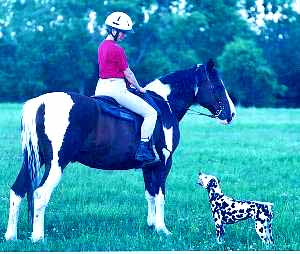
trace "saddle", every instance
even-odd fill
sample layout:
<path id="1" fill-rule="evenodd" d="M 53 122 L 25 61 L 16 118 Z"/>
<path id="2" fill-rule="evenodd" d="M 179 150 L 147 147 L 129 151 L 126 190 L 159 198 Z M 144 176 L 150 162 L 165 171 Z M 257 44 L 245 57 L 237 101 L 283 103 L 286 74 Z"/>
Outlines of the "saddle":
<path id="1" fill-rule="evenodd" d="M 114 98 L 107 96 L 92 96 L 92 97 L 96 102 L 97 106 L 101 111 L 110 115 L 117 118 L 129 121 L 133 121 L 134 122 L 138 119 L 142 118 L 141 116 L 120 105 Z M 161 115 L 160 109 L 158 107 L 151 96 L 150 95 L 146 93 L 144 94 L 139 92 L 135 89 L 131 89 L 129 88 L 128 90 L 141 98 L 149 104 L 157 111 L 158 117 Z"/>

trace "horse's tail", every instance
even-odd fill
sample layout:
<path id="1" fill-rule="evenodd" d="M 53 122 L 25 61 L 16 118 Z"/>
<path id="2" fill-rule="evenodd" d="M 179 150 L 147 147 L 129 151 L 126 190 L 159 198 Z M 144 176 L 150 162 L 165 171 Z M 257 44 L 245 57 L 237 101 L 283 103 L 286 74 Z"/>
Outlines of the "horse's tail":
<path id="1" fill-rule="evenodd" d="M 41 166 L 39 151 L 36 121 L 37 112 L 42 103 L 41 97 L 37 97 L 26 102 L 23 107 L 22 118 L 22 124 L 21 139 L 22 149 L 24 160 L 24 165 L 28 171 L 29 180 L 27 196 L 28 204 L 28 218 L 30 223 L 33 224 L 34 203 L 33 194 L 35 190 L 39 185 L 41 181 L 41 174 L 40 170 Z"/>

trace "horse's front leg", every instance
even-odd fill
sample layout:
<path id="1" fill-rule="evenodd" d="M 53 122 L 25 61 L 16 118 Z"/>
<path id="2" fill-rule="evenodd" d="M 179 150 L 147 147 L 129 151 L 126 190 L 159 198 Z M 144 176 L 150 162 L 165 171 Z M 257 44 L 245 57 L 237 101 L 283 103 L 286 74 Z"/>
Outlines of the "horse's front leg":
<path id="1" fill-rule="evenodd" d="M 158 233 L 162 232 L 163 233 L 166 235 L 170 235 L 171 233 L 167 228 L 165 224 L 164 217 L 165 199 L 165 195 L 163 192 L 161 187 L 160 186 L 158 194 L 155 195 L 155 206 L 156 210 L 155 217 L 156 225 L 155 223 L 155 228 Z"/>
<path id="2" fill-rule="evenodd" d="M 165 224 L 164 217 L 165 193 L 165 185 L 166 179 L 170 169 L 171 163 L 167 167 L 161 163 L 156 164 L 156 165 L 149 167 L 143 169 L 143 172 L 145 184 L 145 195 L 148 205 L 148 211 L 147 222 L 148 226 L 154 226 L 157 232 L 161 232 L 167 235 L 171 234 L 167 228 Z"/>
<path id="3" fill-rule="evenodd" d="M 145 197 L 147 201 L 148 207 L 147 223 L 149 227 L 155 226 L 155 197 L 151 195 L 147 189 L 146 189 L 145 193 Z"/>

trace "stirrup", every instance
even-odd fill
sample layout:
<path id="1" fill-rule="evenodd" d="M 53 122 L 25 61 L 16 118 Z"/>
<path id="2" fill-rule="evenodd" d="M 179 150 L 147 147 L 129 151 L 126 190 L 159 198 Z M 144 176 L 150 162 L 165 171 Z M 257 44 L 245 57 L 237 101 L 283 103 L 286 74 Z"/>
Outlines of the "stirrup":
<path id="1" fill-rule="evenodd" d="M 153 149 L 151 149 L 148 142 L 141 141 L 139 145 L 136 153 L 135 158 L 137 161 L 146 162 L 150 162 L 154 160 L 155 160 L 155 155 Z"/>

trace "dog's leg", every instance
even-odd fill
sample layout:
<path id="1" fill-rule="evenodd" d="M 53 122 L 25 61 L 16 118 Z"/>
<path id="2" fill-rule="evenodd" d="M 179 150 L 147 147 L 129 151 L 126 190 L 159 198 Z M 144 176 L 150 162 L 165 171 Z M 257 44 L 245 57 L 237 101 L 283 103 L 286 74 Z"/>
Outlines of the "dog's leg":
<path id="1" fill-rule="evenodd" d="M 256 231 L 259 237 L 260 237 L 263 242 L 263 243 L 268 244 L 268 230 L 267 226 L 268 228 L 267 222 L 263 223 L 259 222 L 261 221 L 256 221 Z"/>
<path id="2" fill-rule="evenodd" d="M 267 243 L 270 244 L 274 244 L 273 238 L 272 235 L 272 220 L 269 220 L 267 223 L 267 238 L 268 236 Z"/>
<path id="3" fill-rule="evenodd" d="M 273 217 L 272 206 L 269 206 L 269 210 L 270 212 L 268 217 L 269 217 L 267 221 L 268 223 L 267 227 L 268 229 L 269 242 L 270 244 L 274 244 L 272 233 L 272 223 Z"/>
<path id="4" fill-rule="evenodd" d="M 223 224 L 219 224 L 217 225 L 216 223 L 216 233 L 217 243 L 219 244 L 223 244 L 224 242 L 224 226 Z"/>
<path id="5" fill-rule="evenodd" d="M 224 238 L 223 240 L 225 229 L 224 231 L 224 226 L 222 222 L 222 217 L 221 213 L 217 211 L 213 215 L 215 222 L 216 231 L 216 235 L 217 243 L 219 244 L 223 244 L 224 242 Z"/>

